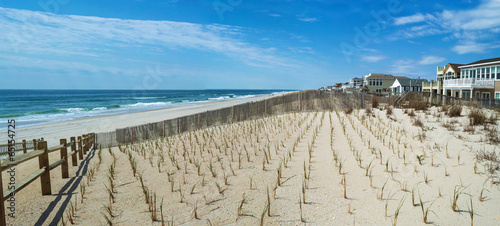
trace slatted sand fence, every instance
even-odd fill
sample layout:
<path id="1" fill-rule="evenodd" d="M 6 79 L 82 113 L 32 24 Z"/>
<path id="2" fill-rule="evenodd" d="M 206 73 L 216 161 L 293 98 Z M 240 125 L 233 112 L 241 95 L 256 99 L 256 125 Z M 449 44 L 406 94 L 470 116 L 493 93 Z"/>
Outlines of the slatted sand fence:
<path id="1" fill-rule="evenodd" d="M 208 127 L 251 119 L 291 112 L 327 110 L 332 110 L 346 107 L 346 106 L 355 104 L 355 108 L 359 103 L 352 94 L 348 94 L 316 90 L 303 91 L 290 93 L 258 101 L 254 101 L 210 111 L 202 112 L 195 114 L 167 120 L 136 126 L 118 129 L 114 132 L 98 133 L 96 136 L 97 143 L 102 146 L 107 147 L 117 146 L 119 144 L 123 144 L 139 142 L 145 140 L 174 135 L 184 132 L 197 130 Z"/>
<path id="2" fill-rule="evenodd" d="M 95 147 L 95 133 L 90 133 L 75 137 L 71 137 L 69 142 L 65 139 L 60 139 L 60 145 L 51 147 L 47 147 L 47 142 L 42 139 L 33 141 L 34 146 L 32 151 L 17 155 L 8 156 L 8 158 L 4 159 L 0 162 L 0 190 L 2 195 L 2 199 L 0 203 L 0 225 L 6 225 L 6 210 L 15 211 L 15 194 L 39 178 L 41 183 L 41 195 L 51 195 L 52 193 L 50 172 L 54 169 L 61 165 L 61 170 L 62 178 L 69 178 L 69 158 L 71 157 L 71 166 L 78 166 L 78 160 L 83 160 L 84 156 Z M 20 165 L 29 161 L 38 157 L 39 168 L 20 181 L 16 181 L 15 174 L 15 168 Z M 59 158 L 53 160 L 49 159 L 49 153 L 60 152 Z M 11 177 L 6 185 L 8 189 L 4 192 L 3 177 L 5 176 Z M 9 205 L 5 206 L 5 201 L 9 201 Z"/>

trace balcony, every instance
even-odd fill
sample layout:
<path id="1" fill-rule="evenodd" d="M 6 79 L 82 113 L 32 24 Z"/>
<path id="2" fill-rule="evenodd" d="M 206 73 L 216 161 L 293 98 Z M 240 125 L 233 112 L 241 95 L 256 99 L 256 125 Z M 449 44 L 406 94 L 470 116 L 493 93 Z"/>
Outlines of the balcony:
<path id="1" fill-rule="evenodd" d="M 466 88 L 494 88 L 494 80 L 471 79 L 450 79 L 448 80 L 444 80 L 444 88 L 459 88 L 463 87 Z"/>

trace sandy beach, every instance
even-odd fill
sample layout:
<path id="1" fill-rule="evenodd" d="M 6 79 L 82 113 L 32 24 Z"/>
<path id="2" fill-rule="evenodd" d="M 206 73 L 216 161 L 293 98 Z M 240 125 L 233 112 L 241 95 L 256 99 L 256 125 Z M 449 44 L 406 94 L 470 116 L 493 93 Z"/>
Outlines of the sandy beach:
<path id="1" fill-rule="evenodd" d="M 147 224 L 160 225 L 172 221 L 176 225 L 298 225 L 303 223 L 318 225 L 390 225 L 397 221 L 397 225 L 425 225 L 424 221 L 437 225 L 468 225 L 473 221 L 475 225 L 499 225 L 500 219 L 499 158 L 500 148 L 489 140 L 487 126 L 499 128 L 499 123 L 476 126 L 470 132 L 467 115 L 470 109 L 465 107 L 460 117 L 449 117 L 436 106 L 426 111 L 416 111 L 413 117 L 409 111 L 395 108 L 390 116 L 384 109 L 374 109 L 368 115 L 363 109 L 347 115 L 344 111 L 293 113 L 213 127 L 162 139 L 90 152 L 80 167 L 70 167 L 70 179 L 61 179 L 57 169 L 51 174 L 53 191 L 58 191 L 59 195 L 41 196 L 39 181 L 35 182 L 17 194 L 19 217 L 9 222 L 16 225 L 35 224 L 48 225 L 62 220 L 59 213 L 64 213 L 64 219 L 69 226 L 70 219 L 77 225 L 109 224 L 108 220 L 116 225 Z M 37 167 L 34 163 L 19 166 L 19 172 L 28 172 L 31 167 Z M 415 125 L 417 118 L 424 125 Z M 82 183 L 85 189 L 82 196 Z"/>

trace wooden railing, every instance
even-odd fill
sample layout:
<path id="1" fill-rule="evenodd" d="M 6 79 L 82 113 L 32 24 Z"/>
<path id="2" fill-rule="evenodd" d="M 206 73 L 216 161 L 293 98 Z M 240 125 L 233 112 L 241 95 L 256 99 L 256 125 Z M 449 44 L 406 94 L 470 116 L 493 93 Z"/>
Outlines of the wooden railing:
<path id="1" fill-rule="evenodd" d="M 0 149 L 5 148 L 6 150 L 7 151 L 0 152 L 0 156 L 9 154 L 9 153 L 7 148 L 12 145 L 14 145 L 16 146 L 16 151 L 24 150 L 23 151 L 23 153 L 27 153 L 29 151 L 27 150 L 35 149 L 36 146 L 37 148 L 37 139 L 34 139 L 30 142 L 26 142 L 28 141 L 24 140 L 20 143 L 10 144 L 0 144 Z M 17 146 L 20 146 L 18 145 L 22 145 L 22 149 L 18 149 Z M 32 144 L 32 148 L 27 146 L 31 144 Z"/>
<path id="2" fill-rule="evenodd" d="M 35 180 L 40 177 L 41 185 L 42 195 L 52 195 L 50 176 L 50 171 L 61 165 L 62 178 L 69 178 L 69 166 L 68 159 L 71 155 L 72 162 L 72 166 L 77 166 L 78 160 L 82 160 L 85 154 L 95 147 L 95 134 L 91 133 L 76 137 L 71 137 L 69 142 L 65 139 L 60 139 L 60 145 L 52 147 L 47 147 L 47 142 L 42 139 L 38 141 L 33 140 L 34 150 L 30 152 L 26 152 L 28 148 L 23 148 L 24 154 L 16 155 L 12 158 L 3 159 L 0 164 L 0 191 L 2 195 L 2 199 L 0 203 L 0 225 L 6 225 L 6 215 L 4 202 Z M 10 169 L 34 158 L 38 158 L 39 165 L 39 169 L 33 172 L 22 180 L 18 182 L 16 181 L 13 189 L 10 189 L 4 192 L 2 176 L 2 172 Z M 60 151 L 60 159 L 51 164 L 49 160 L 49 154 L 56 151 Z M 23 147 L 26 147 L 26 142 L 23 140 Z M 72 151 L 68 153 L 68 147 Z M 9 145 L 0 145 L 4 147 Z"/>

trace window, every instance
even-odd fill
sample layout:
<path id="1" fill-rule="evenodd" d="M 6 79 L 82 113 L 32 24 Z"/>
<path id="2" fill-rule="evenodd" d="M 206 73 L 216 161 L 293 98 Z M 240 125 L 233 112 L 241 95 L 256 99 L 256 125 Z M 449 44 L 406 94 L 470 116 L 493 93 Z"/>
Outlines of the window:
<path id="1" fill-rule="evenodd" d="M 495 92 L 495 99 L 500 99 L 500 92 Z"/>
<path id="2" fill-rule="evenodd" d="M 479 100 L 480 96 L 480 92 L 478 90 L 476 93 L 476 98 L 478 98 Z"/>
<path id="3" fill-rule="evenodd" d="M 496 69 L 496 79 L 500 80 L 500 66 L 497 66 Z"/>
<path id="4" fill-rule="evenodd" d="M 481 68 L 481 78 L 483 78 L 484 80 L 485 76 L 485 68 Z"/>
<path id="5" fill-rule="evenodd" d="M 482 94 L 482 98 L 485 99 L 489 99 L 490 97 L 490 93 L 488 92 L 483 92 Z"/>
<path id="6" fill-rule="evenodd" d="M 490 77 L 490 67 L 487 67 L 486 70 L 486 79 L 489 79 Z"/>
<path id="7" fill-rule="evenodd" d="M 381 93 L 382 90 L 380 89 L 376 89 L 376 90 L 377 93 Z"/>

